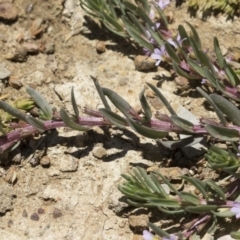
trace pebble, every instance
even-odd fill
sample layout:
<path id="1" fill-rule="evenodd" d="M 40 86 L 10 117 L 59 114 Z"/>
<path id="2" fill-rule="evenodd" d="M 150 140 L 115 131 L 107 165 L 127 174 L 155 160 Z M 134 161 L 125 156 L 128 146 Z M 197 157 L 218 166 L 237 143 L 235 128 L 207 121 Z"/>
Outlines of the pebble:
<path id="1" fill-rule="evenodd" d="M 13 3 L 7 2 L 3 2 L 1 3 L 0 4 L 0 19 L 2 19 L 10 21 L 15 20 L 18 16 L 17 8 L 15 7 Z"/>
<path id="2" fill-rule="evenodd" d="M 93 156 L 99 159 L 102 159 L 106 157 L 107 156 L 107 152 L 105 148 L 101 147 L 95 147 L 93 150 Z"/>
<path id="3" fill-rule="evenodd" d="M 27 61 L 27 52 L 26 48 L 22 47 L 24 46 L 20 46 L 18 47 L 12 52 L 6 53 L 8 54 L 4 57 L 8 60 L 14 61 L 17 62 L 23 62 Z"/>
<path id="4" fill-rule="evenodd" d="M 44 214 L 45 212 L 46 211 L 42 208 L 39 208 L 38 210 L 38 214 Z"/>
<path id="5" fill-rule="evenodd" d="M 155 62 L 156 64 L 156 60 L 151 58 L 151 57 L 139 55 L 137 56 L 136 56 L 134 60 L 135 68 L 136 70 L 143 71 L 151 70 L 155 68 L 156 68 Z"/>
<path id="6" fill-rule="evenodd" d="M 50 163 L 50 158 L 47 156 L 45 156 L 41 158 L 40 163 L 42 167 L 49 167 L 51 162 Z"/>
<path id="7" fill-rule="evenodd" d="M 10 76 L 10 71 L 6 68 L 5 68 L 4 64 L 0 64 L 0 80 L 2 80 Z"/>
<path id="8" fill-rule="evenodd" d="M 34 221 L 38 221 L 39 219 L 39 215 L 37 213 L 33 213 L 30 217 L 30 219 Z"/>
<path id="9" fill-rule="evenodd" d="M 98 53 L 104 53 L 106 50 L 105 42 L 101 41 L 98 41 L 96 44 L 96 49 Z"/>
<path id="10" fill-rule="evenodd" d="M 58 218 L 62 216 L 63 215 L 60 209 L 56 208 L 54 208 L 53 215 L 54 218 Z"/>
<path id="11" fill-rule="evenodd" d="M 22 213 L 22 217 L 26 217 L 24 218 L 28 217 L 27 211 L 24 209 Z"/>

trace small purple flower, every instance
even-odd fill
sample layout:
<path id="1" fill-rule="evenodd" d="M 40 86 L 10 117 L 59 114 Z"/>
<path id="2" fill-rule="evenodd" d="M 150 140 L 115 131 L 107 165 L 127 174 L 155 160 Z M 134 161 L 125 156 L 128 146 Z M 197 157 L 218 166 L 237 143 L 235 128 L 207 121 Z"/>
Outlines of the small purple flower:
<path id="1" fill-rule="evenodd" d="M 207 83 L 207 79 L 202 79 L 201 84 L 206 84 Z"/>
<path id="2" fill-rule="evenodd" d="M 159 48 L 155 48 L 154 51 L 155 52 L 151 54 L 151 56 L 152 58 L 157 60 L 156 64 L 154 65 L 158 66 L 161 62 L 161 61 L 165 59 L 164 55 L 166 54 L 165 50 L 165 46 L 164 45 L 160 47 L 160 50 Z"/>
<path id="3" fill-rule="evenodd" d="M 146 240 L 154 240 L 154 235 L 149 232 L 150 231 L 144 230 L 143 233 L 143 239 Z"/>
<path id="4" fill-rule="evenodd" d="M 176 40 L 176 41 L 171 38 L 167 40 L 168 42 L 169 43 L 177 49 L 178 47 L 178 43 L 181 47 L 183 41 L 187 38 L 181 39 L 180 33 L 179 35 L 178 33 Z"/>
<path id="5" fill-rule="evenodd" d="M 240 202 L 234 202 L 231 209 L 230 210 L 231 212 L 235 214 L 236 218 L 240 218 Z"/>
<path id="6" fill-rule="evenodd" d="M 170 0 L 159 0 L 158 5 L 163 11 L 165 7 L 170 4 Z"/>
<path id="7" fill-rule="evenodd" d="M 170 234 L 170 237 L 162 237 L 162 240 L 176 240 L 179 238 L 173 234 Z"/>

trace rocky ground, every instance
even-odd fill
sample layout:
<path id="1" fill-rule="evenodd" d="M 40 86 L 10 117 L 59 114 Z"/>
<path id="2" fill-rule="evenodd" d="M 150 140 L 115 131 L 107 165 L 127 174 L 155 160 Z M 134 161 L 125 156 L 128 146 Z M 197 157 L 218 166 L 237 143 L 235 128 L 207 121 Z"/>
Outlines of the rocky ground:
<path id="1" fill-rule="evenodd" d="M 190 159 L 183 155 L 174 154 L 160 146 L 154 141 L 137 135 L 129 130 L 120 130 L 114 127 L 107 130 L 96 128 L 84 133 L 63 128 L 46 133 L 39 137 L 25 141 L 10 155 L 1 158 L 0 179 L 0 229 L 1 239 L 12 240 L 20 239 L 45 240 L 76 239 L 87 240 L 91 239 L 108 240 L 142 239 L 141 232 L 146 226 L 146 221 L 154 215 L 164 228 L 176 224 L 181 220 L 177 217 L 171 218 L 165 214 L 128 207 L 117 188 L 118 184 L 122 182 L 121 174 L 128 173 L 134 166 L 151 167 L 161 167 L 161 171 L 171 178 L 178 178 L 182 174 L 202 175 L 214 178 L 214 173 L 205 168 L 204 160 L 201 167 L 192 163 L 201 156 Z M 33 1 L 19 0 L 5 1 L 0 0 L 0 98 L 10 102 L 26 96 L 25 86 L 29 86 L 40 92 L 52 106 L 73 111 L 70 102 L 70 93 L 73 86 L 79 108 L 86 106 L 96 109 L 102 105 L 90 76 L 95 76 L 102 86 L 113 89 L 137 109 L 141 108 L 137 97 L 147 81 L 158 86 L 176 110 L 183 107 L 191 112 L 198 118 L 202 116 L 215 116 L 212 112 L 206 111 L 204 102 L 184 79 L 175 76 L 169 68 L 160 67 L 148 72 L 136 71 L 133 58 L 141 52 L 131 42 L 116 36 L 102 28 L 84 13 L 77 0 Z M 212 16 L 203 21 L 201 12 L 192 18 L 185 3 L 177 9 L 172 1 L 170 6 L 166 8 L 166 13 L 172 13 L 174 22 L 169 26 L 174 32 L 180 23 L 186 26 L 185 21 L 190 22 L 198 31 L 206 49 L 213 49 L 213 37 L 217 36 L 224 52 L 239 53 L 238 43 L 240 39 L 240 26 L 239 19 L 229 20 L 224 16 Z M 153 110 L 165 111 L 163 105 L 151 91 L 147 91 L 147 96 Z M 106 51 L 101 54 L 98 53 L 99 41 L 106 46 Z"/>

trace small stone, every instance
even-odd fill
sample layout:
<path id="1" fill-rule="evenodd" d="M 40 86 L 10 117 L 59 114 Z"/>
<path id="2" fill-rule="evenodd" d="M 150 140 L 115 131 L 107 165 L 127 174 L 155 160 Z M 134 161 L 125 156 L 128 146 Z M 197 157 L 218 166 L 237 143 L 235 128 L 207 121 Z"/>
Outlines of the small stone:
<path id="1" fill-rule="evenodd" d="M 39 215 L 37 213 L 33 213 L 30 217 L 30 219 L 34 221 L 38 221 L 39 219 Z"/>
<path id="2" fill-rule="evenodd" d="M 27 211 L 24 209 L 22 213 L 22 217 L 23 217 L 27 218 L 28 216 Z"/>
<path id="3" fill-rule="evenodd" d="M 58 218 L 62 216 L 63 215 L 60 209 L 56 208 L 54 208 L 53 215 L 54 218 Z"/>
<path id="4" fill-rule="evenodd" d="M 3 64 L 0 64 L 0 80 L 4 79 L 10 76 L 10 71 L 8 69 L 7 70 Z"/>
<path id="5" fill-rule="evenodd" d="M 50 165 L 50 158 L 47 156 L 45 156 L 41 158 L 40 163 L 42 167 L 49 167 Z"/>
<path id="6" fill-rule="evenodd" d="M 139 55 L 135 57 L 134 62 L 136 70 L 143 71 L 151 70 L 155 68 L 156 68 L 156 64 L 155 66 L 156 60 L 151 58 L 151 57 Z"/>
<path id="7" fill-rule="evenodd" d="M 124 228 L 126 226 L 126 222 L 124 221 L 120 221 L 118 225 L 120 228 Z"/>
<path id="8" fill-rule="evenodd" d="M 44 214 L 45 212 L 46 211 L 42 208 L 39 208 L 38 210 L 38 214 Z"/>
<path id="9" fill-rule="evenodd" d="M 8 60 L 9 60 L 17 62 L 23 62 L 27 61 L 27 51 L 23 46 L 19 46 L 14 50 L 13 51 L 13 52 L 6 53 L 8 54 L 4 57 Z"/>
<path id="10" fill-rule="evenodd" d="M 17 17 L 18 16 L 17 9 L 14 5 L 13 3 L 7 2 L 4 2 L 0 3 L 0 19 L 2 19 L 10 21 L 15 20 Z"/>
<path id="11" fill-rule="evenodd" d="M 149 226 L 147 224 L 149 220 L 149 219 L 147 215 L 141 214 L 143 215 L 136 215 L 138 216 L 133 215 L 129 216 L 128 222 L 129 220 L 129 224 L 134 230 L 138 231 L 137 230 L 145 229 Z"/>
<path id="12" fill-rule="evenodd" d="M 7 224 L 9 228 L 13 225 L 13 220 L 10 219 Z"/>
<path id="13" fill-rule="evenodd" d="M 8 81 L 9 85 L 14 88 L 18 89 L 22 87 L 24 85 L 20 82 L 22 81 L 18 78 L 20 77 L 15 76 L 11 76 Z"/>
<path id="14" fill-rule="evenodd" d="M 98 53 L 102 53 L 106 51 L 105 42 L 101 41 L 98 41 L 96 45 L 96 49 Z"/>
<path id="15" fill-rule="evenodd" d="M 106 157 L 107 156 L 107 152 L 105 148 L 101 147 L 95 147 L 93 150 L 93 156 L 97 158 L 102 159 Z"/>

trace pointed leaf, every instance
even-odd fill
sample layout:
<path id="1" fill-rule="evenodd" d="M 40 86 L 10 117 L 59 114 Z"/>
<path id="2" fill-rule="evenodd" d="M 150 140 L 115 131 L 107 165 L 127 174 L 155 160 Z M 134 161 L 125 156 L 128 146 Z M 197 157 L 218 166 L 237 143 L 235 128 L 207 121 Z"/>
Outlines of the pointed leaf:
<path id="1" fill-rule="evenodd" d="M 182 25 L 179 25 L 178 27 L 178 31 L 180 35 L 181 39 L 185 39 L 182 43 L 182 45 L 188 47 L 190 44 L 188 38 L 189 40 L 189 37 L 185 29 Z"/>
<path id="2" fill-rule="evenodd" d="M 221 111 L 235 124 L 239 126 L 240 126 L 240 112 L 238 108 L 233 104 L 229 101 L 223 97 L 217 94 L 211 94 L 210 97 L 212 100 Z"/>
<path id="3" fill-rule="evenodd" d="M 194 61 L 192 60 L 190 59 L 192 58 L 187 58 L 187 61 L 191 68 L 202 77 L 205 78 L 206 78 L 204 69 L 198 64 Z"/>
<path id="4" fill-rule="evenodd" d="M 156 139 L 165 137 L 168 133 L 167 132 L 152 130 L 154 129 L 150 128 L 144 126 L 129 118 L 127 120 L 129 124 L 135 131 L 144 136 L 149 138 Z"/>
<path id="5" fill-rule="evenodd" d="M 44 123 L 41 121 L 30 116 L 25 118 L 27 119 L 26 120 L 29 124 L 35 128 L 40 132 L 44 132 L 46 130 L 45 127 Z"/>
<path id="6" fill-rule="evenodd" d="M 199 180 L 198 179 L 185 176 L 182 176 L 182 178 L 190 183 L 194 186 L 202 193 L 203 196 L 207 201 L 208 197 L 208 196 L 205 190 L 205 184 Z"/>
<path id="7" fill-rule="evenodd" d="M 199 36 L 196 30 L 195 29 L 190 23 L 186 22 L 186 23 L 190 28 L 192 32 L 193 36 L 194 39 L 199 49 L 201 49 L 202 48 L 201 43 L 200 37 Z"/>
<path id="8" fill-rule="evenodd" d="M 225 217 L 223 218 L 229 217 L 233 217 L 235 214 L 231 212 L 231 211 L 226 209 L 225 211 L 213 212 L 214 215 L 220 217 Z"/>
<path id="9" fill-rule="evenodd" d="M 85 131 L 89 129 L 88 128 L 81 126 L 74 121 L 73 120 L 70 116 L 69 118 L 69 116 L 65 110 L 61 109 L 60 112 L 60 114 L 61 118 L 66 125 L 72 129 L 81 131 Z"/>
<path id="10" fill-rule="evenodd" d="M 184 119 L 177 116 L 171 116 L 172 122 L 177 126 L 181 128 L 185 131 L 190 133 L 194 133 L 193 129 L 194 125 L 190 122 Z"/>
<path id="11" fill-rule="evenodd" d="M 225 127 L 227 123 L 226 119 L 223 114 L 220 110 L 215 103 L 205 91 L 198 87 L 197 86 L 197 91 L 204 97 L 205 97 L 208 102 L 213 108 L 222 124 L 223 124 Z"/>
<path id="12" fill-rule="evenodd" d="M 113 112 L 107 109 L 105 109 L 101 108 L 100 110 L 99 108 L 99 112 L 100 112 L 111 122 L 115 125 L 119 127 L 120 128 L 125 128 L 127 123 L 127 122 L 124 118 Z"/>
<path id="13" fill-rule="evenodd" d="M 191 203 L 195 205 L 199 205 L 200 204 L 200 200 L 199 197 L 193 194 L 186 192 L 181 192 L 181 196 L 182 200 L 186 201 L 187 202 Z"/>
<path id="14" fill-rule="evenodd" d="M 145 89 L 143 89 L 140 94 L 139 100 L 140 98 L 141 105 L 143 109 L 144 114 L 146 117 L 148 121 L 149 122 L 150 122 L 152 117 L 152 113 L 149 105 L 144 95 Z"/>
<path id="15" fill-rule="evenodd" d="M 222 200 L 226 201 L 226 197 L 225 194 L 221 188 L 213 181 L 209 179 L 204 182 L 209 186 L 217 193 L 220 198 L 222 198 Z"/>
<path id="16" fill-rule="evenodd" d="M 216 205 L 203 205 L 201 206 L 194 206 L 186 207 L 185 210 L 192 213 L 196 213 L 199 214 L 213 211 L 217 209 L 219 207 Z"/>
<path id="17" fill-rule="evenodd" d="M 218 40 L 215 36 L 214 39 L 214 47 L 218 62 L 219 65 L 222 70 L 224 66 L 224 58 L 221 51 Z"/>
<path id="18" fill-rule="evenodd" d="M 138 115 L 135 111 L 129 104 L 127 101 L 126 101 L 119 95 L 113 91 L 107 88 L 102 88 L 103 93 L 105 94 L 116 107 L 119 110 L 126 116 L 127 116 L 131 115 L 128 113 L 132 112 Z"/>
<path id="19" fill-rule="evenodd" d="M 235 73 L 230 65 L 226 64 L 224 68 L 226 74 L 230 83 L 233 87 L 235 87 L 240 84 L 240 81 L 238 75 Z"/>
<path id="20" fill-rule="evenodd" d="M 205 127 L 206 131 L 212 136 L 217 139 L 219 139 L 223 141 L 227 141 L 231 142 L 235 141 L 239 141 L 239 132 L 237 130 L 233 129 L 229 129 L 225 127 L 223 127 L 207 124 Z"/>
<path id="21" fill-rule="evenodd" d="M 96 88 L 100 98 L 104 106 L 107 110 L 111 110 L 111 109 L 106 99 L 101 87 L 100 87 L 99 83 L 96 78 L 90 75 L 90 76 L 92 79 Z"/>
<path id="22" fill-rule="evenodd" d="M 48 103 L 38 92 L 33 89 L 29 87 L 27 87 L 26 90 L 28 94 L 32 97 L 35 102 L 39 107 L 43 113 L 44 117 L 44 119 L 46 119 L 50 120 L 52 117 L 52 111 L 51 107 Z"/>
<path id="23" fill-rule="evenodd" d="M 162 237 L 166 237 L 166 238 L 170 239 L 170 235 L 166 232 L 162 230 L 162 229 L 158 227 L 154 224 L 150 222 L 148 222 L 148 226 L 158 235 Z"/>
<path id="24" fill-rule="evenodd" d="M 21 112 L 15 108 L 14 108 L 10 105 L 3 101 L 0 101 L 0 108 L 2 109 L 11 115 L 17 118 L 18 119 L 19 119 L 26 122 L 26 114 L 25 114 Z"/>
<path id="25" fill-rule="evenodd" d="M 76 118 L 79 118 L 79 113 L 78 106 L 77 106 L 74 93 L 74 89 L 72 87 L 71 94 L 71 100 L 73 108 Z"/>
<path id="26" fill-rule="evenodd" d="M 146 83 L 154 92 L 157 96 L 162 102 L 171 114 L 172 115 L 177 115 L 173 109 L 170 104 L 160 91 L 153 85 L 149 83 Z"/>
<path id="27" fill-rule="evenodd" d="M 181 60 L 180 59 L 176 53 L 176 52 L 171 45 L 167 42 L 165 44 L 165 48 L 169 56 L 172 60 L 173 61 L 177 63 L 178 64 L 180 64 Z"/>

